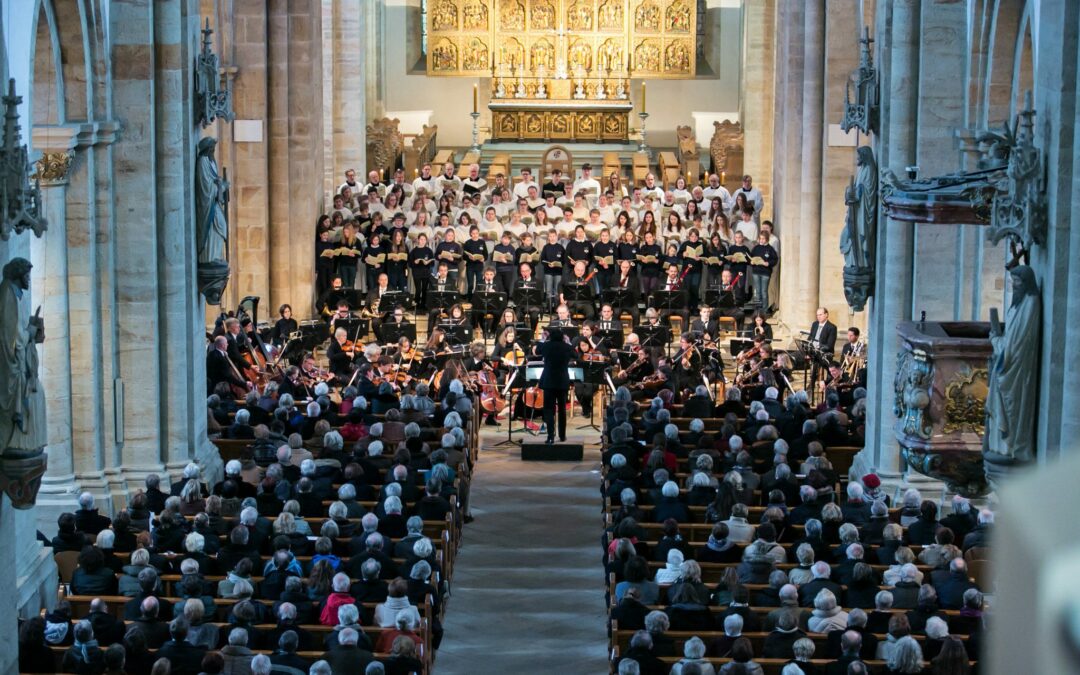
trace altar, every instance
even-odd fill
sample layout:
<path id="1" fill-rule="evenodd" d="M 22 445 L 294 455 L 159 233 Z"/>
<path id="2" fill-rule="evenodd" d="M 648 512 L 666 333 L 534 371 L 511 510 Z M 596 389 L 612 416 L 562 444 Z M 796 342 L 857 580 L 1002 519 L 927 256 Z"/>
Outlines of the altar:
<path id="1" fill-rule="evenodd" d="M 518 101 L 512 100 L 493 100 L 489 105 L 492 115 L 492 140 L 496 141 L 575 142 L 628 142 L 630 129 L 629 116 L 633 107 L 629 101 Z"/>

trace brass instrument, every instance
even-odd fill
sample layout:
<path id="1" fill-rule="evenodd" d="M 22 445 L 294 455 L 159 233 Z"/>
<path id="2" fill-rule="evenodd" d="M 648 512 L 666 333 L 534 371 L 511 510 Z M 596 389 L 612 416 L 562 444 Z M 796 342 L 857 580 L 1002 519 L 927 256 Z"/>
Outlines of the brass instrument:
<path id="1" fill-rule="evenodd" d="M 866 344 L 863 339 L 859 339 L 855 344 L 850 352 L 845 356 L 841 365 L 841 370 L 846 373 L 849 379 L 853 382 L 857 380 L 858 371 L 864 368 L 866 363 Z"/>

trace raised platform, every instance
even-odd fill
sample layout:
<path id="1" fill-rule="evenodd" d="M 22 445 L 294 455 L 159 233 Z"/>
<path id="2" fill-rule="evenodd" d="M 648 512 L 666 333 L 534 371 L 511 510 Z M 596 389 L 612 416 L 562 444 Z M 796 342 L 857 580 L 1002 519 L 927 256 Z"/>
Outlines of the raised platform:
<path id="1" fill-rule="evenodd" d="M 582 462 L 584 454 L 584 446 L 580 443 L 558 443 L 550 445 L 542 442 L 538 443 L 521 442 L 521 461 L 567 461 Z"/>
<path id="2" fill-rule="evenodd" d="M 486 175 L 488 165 L 497 154 L 506 153 L 511 156 L 515 173 L 519 172 L 521 167 L 528 167 L 536 172 L 546 151 L 554 145 L 559 145 L 566 148 L 570 154 L 575 168 L 579 169 L 583 163 L 588 162 L 594 165 L 594 177 L 599 168 L 603 166 L 604 153 L 617 152 L 626 176 L 633 162 L 633 156 L 638 150 L 638 143 L 620 143 L 616 142 L 598 143 L 489 141 L 481 145 L 481 172 Z M 459 150 L 455 154 L 460 159 L 465 153 Z"/>

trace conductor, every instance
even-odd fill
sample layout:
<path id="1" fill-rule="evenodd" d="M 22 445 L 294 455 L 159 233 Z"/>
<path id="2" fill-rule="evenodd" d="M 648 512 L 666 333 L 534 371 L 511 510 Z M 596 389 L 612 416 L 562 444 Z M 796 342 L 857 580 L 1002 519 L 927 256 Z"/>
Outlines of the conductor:
<path id="1" fill-rule="evenodd" d="M 565 341 L 562 331 L 553 327 L 549 332 L 547 341 L 536 344 L 535 353 L 543 359 L 543 370 L 539 384 L 544 393 L 543 417 L 547 430 L 547 444 L 555 444 L 555 415 L 558 410 L 558 434 L 560 442 L 566 442 L 566 407 L 570 385 L 568 370 L 569 364 L 576 356 L 573 347 Z"/>

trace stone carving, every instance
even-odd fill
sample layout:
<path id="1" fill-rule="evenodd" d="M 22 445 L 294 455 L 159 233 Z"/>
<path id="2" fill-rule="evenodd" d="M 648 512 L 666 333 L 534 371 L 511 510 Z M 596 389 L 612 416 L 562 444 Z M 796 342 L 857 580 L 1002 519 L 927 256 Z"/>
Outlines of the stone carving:
<path id="1" fill-rule="evenodd" d="M 1007 129 L 1003 141 L 1010 144 L 1007 152 L 1008 160 L 1004 177 L 997 183 L 997 193 L 993 201 L 990 227 L 987 234 L 990 241 L 996 244 L 1006 237 L 1011 241 L 1014 257 L 1013 264 L 1028 253 L 1034 244 L 1045 245 L 1048 223 L 1047 219 L 1046 188 L 1046 162 L 1041 150 L 1034 145 L 1032 96 L 1030 90 L 1026 96 L 1025 109 L 1019 113 L 1011 134 Z M 999 155 L 1006 152 L 1000 145 L 992 146 Z"/>
<path id="2" fill-rule="evenodd" d="M 999 322 L 996 308 L 991 310 L 991 341 L 994 351 L 988 367 L 989 392 L 986 403 L 986 431 L 984 437 L 984 460 L 991 464 L 1010 464 L 1016 462 L 1030 462 L 1034 457 L 1034 422 L 1036 415 L 1041 317 L 1041 302 L 1037 280 L 1033 268 L 1019 264 L 1011 270 L 1012 302 L 1006 313 L 1004 326 Z"/>
<path id="3" fill-rule="evenodd" d="M 232 91 L 227 80 L 223 82 L 218 56 L 211 49 L 211 37 L 213 33 L 207 17 L 203 33 L 202 49 L 196 59 L 194 91 L 197 117 L 203 129 L 213 123 L 218 117 L 231 122 L 235 117 L 232 105 Z"/>
<path id="4" fill-rule="evenodd" d="M 35 236 L 40 237 L 47 228 L 47 221 L 42 212 L 40 183 L 31 184 L 28 179 L 30 172 L 27 146 L 21 142 L 18 107 L 22 102 L 22 97 L 16 94 L 14 77 L 9 82 L 8 93 L 2 100 L 5 110 L 4 117 L 3 142 L 0 146 L 0 239 L 8 240 L 12 232 L 18 234 L 28 229 L 34 232 Z"/>
<path id="5" fill-rule="evenodd" d="M 988 373 L 986 369 L 969 369 L 955 376 L 945 387 L 945 416 L 943 430 L 947 435 L 956 432 L 971 432 L 983 436 L 985 428 L 985 412 L 988 389 Z"/>
<path id="6" fill-rule="evenodd" d="M 903 433 L 926 440 L 931 437 L 932 425 L 927 417 L 927 410 L 930 404 L 930 388 L 933 378 L 933 370 L 926 358 L 917 351 L 910 353 L 900 352 L 894 383 L 895 400 L 894 405 L 894 414 L 899 418 Z"/>
<path id="7" fill-rule="evenodd" d="M 700 151 L 697 144 L 695 133 L 692 126 L 686 125 L 684 126 L 677 126 L 676 130 L 677 140 L 677 153 L 681 164 L 685 166 L 687 161 L 700 160 Z"/>
<path id="8" fill-rule="evenodd" d="M 33 507 L 47 466 L 47 456 L 44 452 L 35 456 L 18 459 L 0 458 L 0 488 L 9 498 L 16 509 L 25 510 Z"/>
<path id="9" fill-rule="evenodd" d="M 209 304 L 217 305 L 228 281 L 230 271 L 227 258 L 229 183 L 226 174 L 219 174 L 215 157 L 216 139 L 207 137 L 201 140 L 197 147 L 196 171 L 194 184 L 199 288 Z"/>
<path id="10" fill-rule="evenodd" d="M 68 151 L 46 152 L 34 163 L 34 172 L 30 178 L 39 181 L 47 186 L 63 184 L 67 182 L 67 175 L 73 161 L 75 154 L 73 150 Z"/>
<path id="11" fill-rule="evenodd" d="M 863 134 L 877 133 L 879 116 L 879 97 L 878 74 L 873 62 L 871 47 L 874 41 L 870 36 L 870 27 L 864 27 L 864 37 L 859 40 L 861 46 L 859 65 L 852 73 L 846 85 L 844 114 L 840 124 L 842 130 L 846 132 L 853 128 L 858 128 Z"/>
<path id="12" fill-rule="evenodd" d="M 844 289 L 846 298 L 853 311 L 863 311 L 867 298 L 873 295 L 878 205 L 878 171 L 872 148 L 862 145 L 857 151 L 857 174 L 845 191 L 845 202 L 847 206 L 846 224 L 840 238 L 840 249 L 845 259 L 844 276 Z"/>
<path id="13" fill-rule="evenodd" d="M 602 43 L 597 51 L 598 65 L 600 70 L 604 72 L 619 72 L 623 70 L 624 59 L 623 50 L 619 41 L 613 38 L 609 38 Z"/>
<path id="14" fill-rule="evenodd" d="M 545 38 L 541 38 L 530 47 L 529 54 L 530 66 L 534 71 L 543 68 L 549 71 L 553 71 L 555 67 L 555 47 Z"/>
<path id="15" fill-rule="evenodd" d="M 0 397 L 0 453 L 6 459 L 21 459 L 41 454 L 47 441 L 44 389 L 38 377 L 39 366 L 36 345 L 44 342 L 44 323 L 38 312 L 31 316 L 20 301 L 29 289 L 32 265 L 25 258 L 14 258 L 3 267 L 3 280 L 0 284 Z"/>
<path id="16" fill-rule="evenodd" d="M 570 47 L 568 53 L 568 60 L 571 72 L 578 72 L 579 68 L 585 71 L 592 71 L 592 49 L 589 43 L 583 40 L 579 39 L 573 42 Z"/>
<path id="17" fill-rule="evenodd" d="M 712 172 L 718 174 L 723 171 L 737 173 L 730 164 L 731 156 L 737 154 L 742 156 L 744 138 L 741 123 L 725 120 L 721 122 L 714 122 L 714 133 L 710 141 L 710 155 L 712 163 Z"/>

